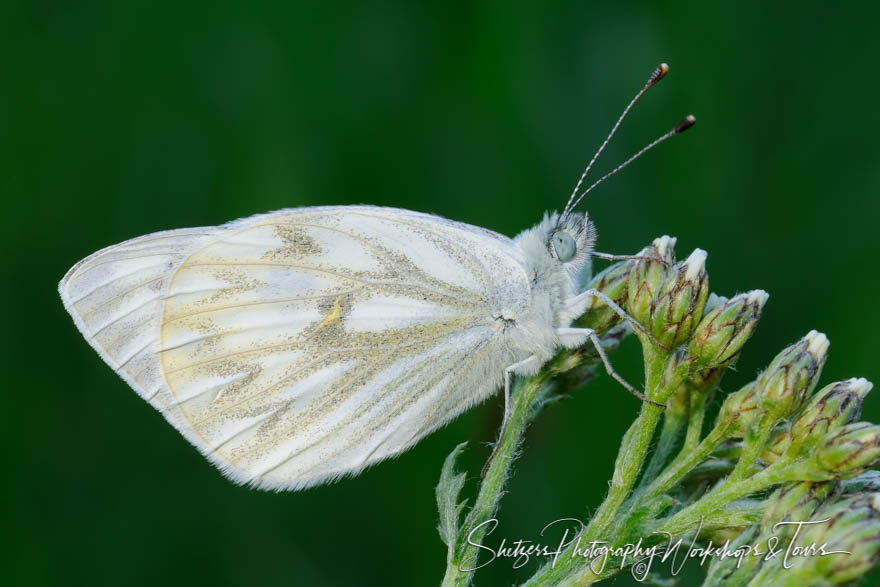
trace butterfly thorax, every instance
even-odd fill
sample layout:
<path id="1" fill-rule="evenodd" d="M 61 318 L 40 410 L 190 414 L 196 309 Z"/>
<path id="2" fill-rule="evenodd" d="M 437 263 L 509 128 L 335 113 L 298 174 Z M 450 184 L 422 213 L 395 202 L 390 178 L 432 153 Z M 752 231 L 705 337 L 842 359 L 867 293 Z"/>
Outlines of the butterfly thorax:
<path id="1" fill-rule="evenodd" d="M 523 265 L 530 280 L 531 302 L 529 310 L 516 321 L 516 330 L 511 336 L 511 343 L 534 354 L 549 358 L 559 346 L 555 329 L 569 326 L 577 316 L 564 302 L 576 294 L 581 273 L 587 265 L 596 237 L 595 228 L 586 215 L 572 214 L 565 218 L 555 213 L 547 214 L 539 224 L 522 232 L 514 239 L 523 254 Z M 552 243 L 552 238 L 558 233 L 569 235 L 575 246 L 572 256 L 563 262 Z"/>

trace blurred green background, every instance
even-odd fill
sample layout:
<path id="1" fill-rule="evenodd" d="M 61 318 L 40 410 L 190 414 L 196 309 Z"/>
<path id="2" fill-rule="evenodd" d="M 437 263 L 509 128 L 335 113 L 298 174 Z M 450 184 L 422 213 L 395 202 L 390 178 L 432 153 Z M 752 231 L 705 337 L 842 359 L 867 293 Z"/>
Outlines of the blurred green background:
<path id="1" fill-rule="evenodd" d="M 498 398 L 474 409 L 400 458 L 339 484 L 288 494 L 258 493 L 229 483 L 111 371 L 79 335 L 56 294 L 56 282 L 73 263 L 101 247 L 156 230 L 213 224 L 284 207 L 358 203 L 397 206 L 434 213 L 513 235 L 563 203 L 581 170 L 625 104 L 657 63 L 667 60 L 672 72 L 636 109 L 596 168 L 605 171 L 692 111 L 698 119 L 696 129 L 661 146 L 585 201 L 599 229 L 599 251 L 630 254 L 663 233 L 678 235 L 680 257 L 698 246 L 708 250 L 712 290 L 726 295 L 760 286 L 772 294 L 760 326 L 723 388 L 730 390 L 751 379 L 776 351 L 816 327 L 833 341 L 824 381 L 854 376 L 880 381 L 877 353 L 880 184 L 877 3 L 616 3 L 562 2 L 515 5 L 505 2 L 212 3 L 95 1 L 6 3 L 0 27 L 3 79 L 0 91 L 0 185 L 8 227 L 3 231 L 6 382 L 2 438 L 6 451 L 6 585 L 270 585 L 437 584 L 446 554 L 437 534 L 433 489 L 444 457 L 459 441 L 470 440 L 466 461 L 475 479 L 502 415 Z M 638 401 L 605 377 L 543 413 L 530 432 L 503 506 L 497 538 L 537 538 L 542 525 L 559 517 L 587 517 L 605 493 L 617 444 L 638 408 Z M 497 561 L 477 574 L 478 585 L 523 581 L 534 569 Z M 634 381 L 641 377 L 638 346 L 631 339 L 613 357 L 619 371 Z M 880 422 L 880 394 L 866 399 L 865 417 Z M 690 563 L 681 584 L 694 584 L 700 571 Z"/>

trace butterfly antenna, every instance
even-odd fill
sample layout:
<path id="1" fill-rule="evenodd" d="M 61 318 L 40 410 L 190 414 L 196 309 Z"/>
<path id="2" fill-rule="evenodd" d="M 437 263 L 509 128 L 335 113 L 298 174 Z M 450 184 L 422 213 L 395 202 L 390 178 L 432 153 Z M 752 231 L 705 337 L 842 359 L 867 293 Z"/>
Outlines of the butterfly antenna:
<path id="1" fill-rule="evenodd" d="M 575 187 L 563 211 L 562 217 L 565 217 L 575 207 L 572 204 L 587 175 L 598 158 L 616 132 L 618 128 L 636 102 L 637 102 L 646 91 L 658 82 L 665 76 L 669 69 L 667 63 L 662 63 L 656 67 L 641 90 L 637 93 L 626 107 L 609 133 L 586 167 Z"/>
<path id="2" fill-rule="evenodd" d="M 695 117 L 692 115 L 688 115 L 680 121 L 670 130 L 650 143 L 612 170 L 603 176 L 587 188 L 575 201 L 571 208 L 576 207 L 579 202 L 591 191 L 606 180 L 627 166 L 642 155 L 664 141 L 675 135 L 683 133 L 695 124 Z"/>

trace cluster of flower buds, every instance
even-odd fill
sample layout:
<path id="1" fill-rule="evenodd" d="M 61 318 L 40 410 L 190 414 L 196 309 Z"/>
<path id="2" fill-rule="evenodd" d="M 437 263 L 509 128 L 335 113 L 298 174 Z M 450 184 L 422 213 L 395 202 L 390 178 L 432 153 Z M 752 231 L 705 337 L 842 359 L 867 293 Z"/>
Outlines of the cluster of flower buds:
<path id="1" fill-rule="evenodd" d="M 803 539 L 797 536 L 803 532 L 796 523 L 809 521 L 814 514 L 835 493 L 835 484 L 831 482 L 818 483 L 796 482 L 787 484 L 775 490 L 766 501 L 763 517 L 760 522 L 741 534 L 729 550 L 733 550 L 745 544 L 766 548 L 775 544 L 775 549 L 784 552 L 789 544 L 804 545 Z M 784 567 L 780 556 L 766 558 L 758 556 L 748 556 L 743 559 L 733 557 L 715 559 L 711 563 L 705 585 L 723 585 L 742 586 L 766 583 L 749 583 L 757 574 L 767 574 L 776 573 L 767 567 Z"/>
<path id="2" fill-rule="evenodd" d="M 767 467 L 784 459 L 786 464 L 798 464 L 788 479 L 805 481 L 821 481 L 855 476 L 880 459 L 880 426 L 855 422 L 860 414 L 862 402 L 873 385 L 864 378 L 854 378 L 829 384 L 810 397 L 826 359 L 829 343 L 824 334 L 813 331 L 778 354 L 757 379 L 725 398 L 716 421 L 716 428 L 724 429 L 725 438 L 745 438 L 752 448 L 752 453 Z"/>
<path id="3" fill-rule="evenodd" d="M 630 260 L 612 265 L 592 278 L 585 288 L 597 290 L 625 309 L 630 316 L 667 349 L 686 345 L 686 357 L 692 377 L 706 370 L 723 368 L 732 364 L 756 325 L 768 295 L 762 290 L 754 290 L 729 299 L 709 293 L 705 251 L 696 248 L 685 260 L 676 263 L 674 249 L 676 238 L 664 236 L 656 239 Z M 619 323 L 621 319 L 604 301 L 594 298 L 577 321 L 577 326 L 591 328 L 601 333 Z"/>
<path id="4" fill-rule="evenodd" d="M 719 415 L 716 426 L 727 426 L 726 437 L 744 437 L 743 449 L 745 456 L 738 466 L 740 473 L 747 472 L 758 457 L 766 464 L 776 462 L 780 456 L 788 451 L 791 444 L 791 436 L 786 424 L 789 417 L 803 405 L 804 400 L 814 388 L 827 356 L 828 342 L 824 335 L 812 330 L 806 336 L 777 355 L 763 373 L 752 383 L 739 392 L 728 397 Z"/>
<path id="5" fill-rule="evenodd" d="M 830 346 L 826 335 L 813 330 L 778 354 L 758 377 L 724 399 L 711 433 L 700 442 L 706 396 L 716 388 L 725 369 L 734 363 L 757 323 L 769 296 L 764 290 L 753 290 L 728 298 L 709 293 L 705 251 L 696 248 L 685 260 L 675 262 L 675 239 L 664 235 L 627 262 L 617 263 L 594 277 L 589 284 L 623 308 L 638 324 L 652 383 L 649 398 L 666 406 L 663 434 L 673 439 L 688 424 L 685 447 L 670 467 L 684 491 L 674 496 L 699 496 L 692 507 L 713 494 L 719 503 L 707 502 L 710 536 L 726 536 L 736 543 L 797 537 L 793 523 L 831 518 L 829 523 L 805 526 L 798 542 L 825 540 L 830 548 L 852 550 L 853 556 L 802 557 L 792 569 L 754 557 L 745 564 L 727 561 L 713 566 L 705 584 L 808 584 L 819 576 L 830 584 L 853 580 L 880 559 L 880 472 L 866 472 L 880 461 L 880 426 L 858 421 L 863 400 L 872 387 L 866 379 L 854 378 L 829 384 L 814 394 Z M 620 324 L 621 318 L 602 301 L 595 298 L 577 324 L 603 332 Z M 667 491 L 674 483 L 659 476 L 661 483 L 647 517 L 653 517 L 669 507 Z M 761 491 L 776 489 L 762 504 Z M 667 350 L 650 355 L 648 350 L 661 347 Z M 720 496 L 732 499 L 722 504 Z"/>
<path id="6" fill-rule="evenodd" d="M 818 584 L 827 585 L 846 584 L 858 579 L 874 566 L 880 556 L 880 493 L 860 493 L 840 500 L 830 501 L 818 508 L 796 537 L 788 552 L 801 554 L 787 557 L 788 565 L 783 565 L 781 561 L 774 559 L 763 562 L 759 571 L 751 580 L 751 585 L 807 585 Z"/>
<path id="7" fill-rule="evenodd" d="M 830 384 L 821 389 L 813 396 L 796 416 L 790 426 L 781 426 L 771 438 L 760 458 L 766 464 L 772 464 L 784 455 L 792 457 L 811 454 L 826 434 L 858 419 L 860 415 L 862 403 L 866 395 L 872 389 L 872 384 L 863 378 L 853 378 Z"/>
<path id="8" fill-rule="evenodd" d="M 654 240 L 653 244 L 640 252 L 629 273 L 626 307 L 631 315 L 650 332 L 660 343 L 669 348 L 677 347 L 688 339 L 702 316 L 709 293 L 707 272 L 705 266 L 707 255 L 705 251 L 696 248 L 686 260 L 675 263 L 674 250 L 675 238 L 665 236 Z"/>
<path id="9" fill-rule="evenodd" d="M 841 427 L 854 422 L 859 418 L 863 400 L 872 387 L 871 383 L 863 378 L 853 378 L 829 384 L 813 395 L 789 425 L 781 426 L 771 437 L 761 456 L 761 460 L 766 464 L 772 464 L 784 456 L 791 458 L 812 455 L 824 439 L 827 434 L 836 432 Z"/>

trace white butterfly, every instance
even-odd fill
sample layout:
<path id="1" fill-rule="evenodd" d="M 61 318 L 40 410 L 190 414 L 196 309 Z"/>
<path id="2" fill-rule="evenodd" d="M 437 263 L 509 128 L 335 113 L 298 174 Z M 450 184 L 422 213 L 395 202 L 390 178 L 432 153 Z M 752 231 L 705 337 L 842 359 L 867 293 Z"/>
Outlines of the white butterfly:
<path id="1" fill-rule="evenodd" d="M 103 249 L 74 265 L 59 284 L 60 294 L 76 325 L 102 358 L 230 479 L 262 488 L 296 490 L 357 473 L 371 464 L 397 454 L 504 385 L 507 398 L 513 374 L 534 374 L 561 346 L 575 347 L 596 336 L 589 330 L 569 327 L 598 292 L 576 292 L 578 277 L 594 247 L 595 229 L 586 215 L 572 212 L 571 199 L 564 214 L 552 214 L 514 239 L 481 228 L 407 210 L 366 206 L 313 207 L 283 210 L 238 220 L 221 226 L 158 232 Z"/>

